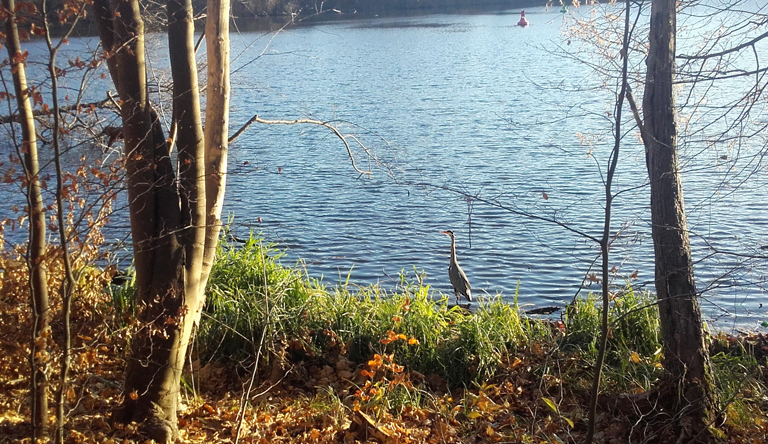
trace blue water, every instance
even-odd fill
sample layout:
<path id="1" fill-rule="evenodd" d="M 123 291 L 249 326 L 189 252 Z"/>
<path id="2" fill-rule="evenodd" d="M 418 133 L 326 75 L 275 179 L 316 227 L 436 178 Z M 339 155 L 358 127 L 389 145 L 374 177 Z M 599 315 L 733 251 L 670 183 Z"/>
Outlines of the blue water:
<path id="1" fill-rule="evenodd" d="M 255 113 L 266 119 L 311 118 L 330 122 L 365 144 L 366 152 L 349 139 L 358 167 L 372 170 L 371 176 L 354 172 L 344 145 L 327 129 L 311 125 L 252 125 L 231 147 L 225 214 L 232 216 L 234 233 L 242 237 L 252 230 L 287 250 L 285 264 L 299 263 L 307 272 L 331 285 L 346 281 L 395 288 L 404 272 L 410 279 L 425 272 L 424 282 L 453 298 L 447 274 L 450 240 L 439 231 L 450 229 L 456 232 L 459 261 L 471 281 L 474 295 L 501 295 L 511 301 L 519 287 L 518 303 L 528 308 L 569 303 L 576 293 L 600 290 L 584 276 L 599 270 L 598 245 L 584 236 L 601 237 L 605 197 L 602 183 L 612 139 L 613 93 L 603 79 L 574 57 L 596 60 L 594 54 L 562 34 L 574 21 L 557 10 L 525 10 L 531 27 L 515 27 L 520 13 L 379 18 L 287 29 L 275 35 L 245 33 L 232 35 L 232 133 Z M 722 327 L 757 328 L 768 316 L 765 303 L 766 260 L 715 252 L 764 255 L 768 243 L 766 209 L 766 170 L 760 159 L 746 155 L 734 157 L 733 148 L 694 140 L 680 154 L 698 285 L 704 292 L 705 317 Z M 625 109 L 624 138 L 614 190 L 622 193 L 614 200 L 612 266 L 616 266 L 615 285 L 630 280 L 638 288 L 653 289 L 652 247 L 644 152 Z M 756 137 L 738 148 L 751 155 L 765 145 L 764 138 Z M 163 36 L 153 36 L 150 47 L 163 45 Z M 128 224 L 115 216 L 115 224 L 124 229 Z"/>
<path id="2" fill-rule="evenodd" d="M 245 33 L 233 42 L 234 68 L 263 53 L 261 58 L 233 76 L 233 122 L 243 122 L 254 113 L 266 118 L 310 117 L 334 122 L 361 139 L 376 158 L 371 160 L 372 177 L 360 176 L 353 171 L 341 142 L 322 127 L 255 127 L 233 145 L 228 210 L 234 214 L 236 228 L 254 230 L 290 249 L 290 260 L 302 258 L 310 275 L 335 283 L 346 280 L 392 286 L 399 282 L 399 273 L 427 272 L 425 282 L 442 292 L 452 294 L 447 275 L 449 240 L 438 231 L 452 228 L 457 234 L 459 260 L 471 280 L 475 294 L 502 294 L 511 300 L 519 284 L 519 302 L 532 306 L 561 305 L 582 289 L 597 290 L 597 284 L 582 284 L 597 254 L 597 244 L 557 225 L 517 214 L 508 209 L 556 220 L 593 237 L 601 237 L 604 197 L 602 177 L 613 141 L 611 132 L 612 94 L 589 68 L 565 55 L 585 50 L 562 35 L 569 24 L 557 11 L 527 11 L 531 27 L 516 27 L 517 14 L 451 15 L 338 23 L 282 32 L 269 43 L 245 49 L 255 36 Z M 683 151 L 684 182 L 699 286 L 705 290 L 703 303 L 710 319 L 754 326 L 766 316 L 759 304 L 764 299 L 765 261 L 753 261 L 722 279 L 738 258 L 714 254 L 708 245 L 749 254 L 766 243 L 764 171 L 731 190 L 733 166 L 719 159 L 720 151 L 695 146 Z M 612 250 L 618 285 L 639 269 L 635 286 L 652 289 L 653 270 L 644 151 L 631 131 L 625 139 L 614 190 L 623 192 L 615 201 L 613 228 L 620 231 Z M 369 158 L 358 148 L 357 162 L 367 168 Z"/>

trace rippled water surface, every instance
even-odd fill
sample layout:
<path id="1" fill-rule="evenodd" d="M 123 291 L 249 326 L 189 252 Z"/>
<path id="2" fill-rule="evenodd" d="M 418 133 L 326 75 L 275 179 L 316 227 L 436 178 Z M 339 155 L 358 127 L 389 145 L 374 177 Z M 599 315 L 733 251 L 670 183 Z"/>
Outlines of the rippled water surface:
<path id="1" fill-rule="evenodd" d="M 232 132 L 255 114 L 267 119 L 312 118 L 330 122 L 359 139 L 374 157 L 370 157 L 350 140 L 358 168 L 373 170 L 371 177 L 354 172 L 344 145 L 328 129 L 311 125 L 252 125 L 231 147 L 225 214 L 232 214 L 235 233 L 245 237 L 250 229 L 287 249 L 286 265 L 303 258 L 308 273 L 333 285 L 345 281 L 394 288 L 404 271 L 412 280 L 418 271 L 434 289 L 453 296 L 447 274 L 450 240 L 440 230 L 456 231 L 459 259 L 477 295 L 501 295 L 511 301 L 519 285 L 519 303 L 531 308 L 568 303 L 578 291 L 599 290 L 584 276 L 597 271 L 597 245 L 586 236 L 601 237 L 604 208 L 603 176 L 612 139 L 613 96 L 589 67 L 564 54 L 578 49 L 561 35 L 567 23 L 558 11 L 528 10 L 529 28 L 517 28 L 518 13 L 385 18 L 339 22 L 285 30 L 277 34 L 242 33 L 233 36 Z M 755 168 L 730 162 L 719 148 L 694 145 L 682 151 L 685 193 L 699 285 L 704 291 L 706 314 L 726 327 L 736 320 L 741 327 L 757 327 L 768 315 L 764 302 L 765 261 L 753 261 L 733 272 L 733 265 L 749 261 L 742 255 L 713 254 L 716 249 L 752 255 L 766 245 L 766 178 L 764 166 L 748 180 L 736 172 Z M 634 285 L 652 289 L 653 269 L 644 152 L 631 128 L 624 139 L 614 191 L 621 191 L 614 204 L 612 261 L 617 285 L 637 271 Z M 753 145 L 740 148 L 753 154 L 766 140 L 755 136 Z"/>
<path id="2" fill-rule="evenodd" d="M 438 231 L 449 229 L 456 231 L 459 259 L 477 294 L 502 294 L 511 300 L 519 283 L 519 302 L 533 306 L 563 305 L 581 288 L 598 251 L 595 242 L 555 224 L 527 217 L 519 212 L 555 219 L 586 235 L 601 236 L 604 198 L 602 179 L 611 139 L 612 96 L 586 66 L 562 55 L 569 45 L 561 35 L 564 18 L 556 11 L 529 11 L 530 28 L 516 27 L 518 14 L 454 15 L 356 21 L 289 30 L 277 35 L 265 49 L 265 39 L 252 34 L 239 35 L 233 44 L 233 125 L 255 114 L 272 119 L 306 117 L 332 121 L 361 140 L 377 158 L 371 178 L 354 173 L 343 144 L 326 129 L 307 126 L 254 126 L 233 145 L 227 211 L 233 212 L 238 230 L 250 228 L 290 249 L 289 260 L 304 258 L 308 272 L 333 284 L 345 280 L 394 286 L 403 270 L 413 278 L 414 270 L 426 272 L 426 283 L 452 296 L 447 274 L 450 241 Z M 764 278 L 764 269 L 751 268 L 714 282 L 736 261 L 720 256 L 706 259 L 706 242 L 734 250 L 765 245 L 765 174 L 736 189 L 721 181 L 728 166 L 720 166 L 715 152 L 685 158 L 687 203 L 697 258 L 699 286 L 745 285 Z M 615 203 L 614 230 L 622 229 L 613 250 L 618 283 L 639 269 L 636 284 L 651 287 L 653 276 L 644 154 L 635 137 L 626 137 L 615 190 L 624 190 Z M 747 289 L 712 289 L 706 293 L 710 317 L 737 312 L 745 323 L 763 320 L 761 285 L 749 285 Z M 360 168 L 369 168 L 368 158 L 359 149 L 354 151 Z"/>

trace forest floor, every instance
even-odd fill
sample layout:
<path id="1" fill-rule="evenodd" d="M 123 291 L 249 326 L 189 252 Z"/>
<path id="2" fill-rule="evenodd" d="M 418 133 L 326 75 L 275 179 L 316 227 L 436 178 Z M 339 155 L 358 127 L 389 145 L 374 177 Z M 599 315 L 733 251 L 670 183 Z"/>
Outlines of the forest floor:
<path id="1" fill-rule="evenodd" d="M 449 391 L 444 380 L 436 375 L 425 375 L 400 367 L 387 356 L 376 356 L 368 362 L 353 363 L 343 355 L 341 347 L 299 363 L 286 362 L 246 375 L 231 367 L 210 362 L 201 367 L 199 361 L 191 362 L 179 415 L 181 443 L 241 442 L 246 443 L 343 443 L 366 442 L 395 443 L 538 443 L 583 442 L 591 370 L 577 357 L 533 347 L 522 353 L 503 357 L 493 378 L 483 384 Z M 127 329 L 114 330 L 94 307 L 79 307 L 82 318 L 76 323 L 75 348 L 71 381 L 65 393 L 67 408 L 67 442 L 124 443 L 149 442 L 136 424 L 124 425 L 110 423 L 110 412 L 120 403 Z M 0 317 L 0 443 L 30 443 L 28 388 L 28 329 L 24 303 L 13 306 L 5 299 Z M 597 443 L 641 442 L 650 432 L 660 440 L 666 426 L 661 412 L 641 418 L 643 391 L 631 395 L 602 397 L 597 416 Z M 768 443 L 768 421 L 764 394 L 752 393 L 748 383 L 739 396 L 752 401 L 727 406 L 728 419 L 723 427 L 730 443 Z M 760 334 L 730 340 L 736 348 L 747 343 L 760 358 L 760 368 L 765 383 L 768 373 L 765 363 L 768 339 Z M 542 379 L 542 367 L 555 367 L 570 380 L 563 380 L 548 374 Z"/>

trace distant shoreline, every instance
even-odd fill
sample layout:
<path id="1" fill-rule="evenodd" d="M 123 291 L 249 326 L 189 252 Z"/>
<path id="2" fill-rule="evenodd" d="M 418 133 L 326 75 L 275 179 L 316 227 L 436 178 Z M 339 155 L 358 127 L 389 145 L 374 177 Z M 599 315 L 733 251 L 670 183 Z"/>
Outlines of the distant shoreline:
<path id="1" fill-rule="evenodd" d="M 319 24 L 378 18 L 400 18 L 424 16 L 436 14 L 478 14 L 497 13 L 518 14 L 522 8 L 546 8 L 546 1 L 540 0 L 522 0 L 502 1 L 490 0 L 492 1 L 469 4 L 447 4 L 442 6 L 428 5 L 404 9 L 366 9 L 347 12 L 333 8 L 329 9 L 325 8 L 321 14 L 310 14 L 303 12 L 293 17 L 293 24 L 289 15 L 249 16 L 237 16 L 233 19 L 241 31 L 265 31 L 274 30 L 286 25 L 293 26 L 311 26 Z M 559 1 L 557 7 L 560 8 Z"/>
<path id="2" fill-rule="evenodd" d="M 320 0 L 310 6 L 298 7 L 294 1 L 284 0 L 272 4 L 270 12 L 256 8 L 249 10 L 236 7 L 232 12 L 232 20 L 240 31 L 271 31 L 287 26 L 310 26 L 322 23 L 389 17 L 408 17 L 437 14 L 471 14 L 513 12 L 517 14 L 522 8 L 543 8 L 547 6 L 546 0 L 386 0 L 374 2 L 367 0 Z M 98 36 L 96 25 L 90 19 L 80 20 L 75 35 L 82 36 Z M 158 23 L 146 22 L 147 32 L 164 32 Z M 52 35 L 60 35 L 65 27 L 57 24 L 52 27 Z M 192 0 L 196 11 L 204 7 L 199 0 Z M 204 19 L 196 22 L 197 31 L 203 31 Z M 560 7 L 559 0 L 552 0 L 550 8 Z M 254 4 L 261 0 L 252 0 Z"/>

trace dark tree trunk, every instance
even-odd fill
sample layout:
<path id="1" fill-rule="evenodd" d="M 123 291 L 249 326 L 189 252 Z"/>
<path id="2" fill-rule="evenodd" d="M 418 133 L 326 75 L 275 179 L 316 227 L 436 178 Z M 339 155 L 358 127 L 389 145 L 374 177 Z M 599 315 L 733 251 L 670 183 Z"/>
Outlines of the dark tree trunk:
<path id="1" fill-rule="evenodd" d="M 220 208 L 223 194 L 215 191 L 223 186 L 223 177 L 210 187 L 217 200 L 206 203 L 206 152 L 209 148 L 204 142 L 194 47 L 192 6 L 190 0 L 169 0 L 167 7 L 169 20 L 168 31 L 173 87 L 173 119 L 177 132 L 178 172 L 174 167 L 160 121 L 151 107 L 147 95 L 143 24 L 138 0 L 95 0 L 93 6 L 102 43 L 109 56 L 108 61 L 110 73 L 121 97 L 132 233 L 136 273 L 137 301 L 140 309 L 138 329 L 134 335 L 125 376 L 124 401 L 114 418 L 120 422 L 139 421 L 154 440 L 161 442 L 172 442 L 178 438 L 177 413 L 181 373 L 193 328 L 200 316 L 208 272 L 203 265 L 204 252 L 214 250 L 218 237 L 206 235 L 206 215 L 214 206 Z M 226 110 L 218 109 L 229 103 L 221 95 L 228 95 L 228 66 L 224 69 L 216 62 L 218 74 L 213 77 L 216 98 L 208 104 L 215 107 L 217 117 L 209 127 L 212 140 L 226 140 Z M 213 1 L 209 6 L 211 16 L 228 18 L 229 2 Z M 228 36 L 209 35 L 207 40 L 214 40 L 215 54 L 228 54 Z M 222 171 L 227 157 L 212 155 L 210 164 L 213 171 Z M 218 152 L 226 149 L 226 142 L 213 148 Z"/>
<path id="2" fill-rule="evenodd" d="M 133 337 L 126 373 L 123 404 L 114 417 L 120 422 L 134 421 L 141 422 L 152 438 L 160 442 L 172 442 L 178 438 L 176 411 L 179 384 L 176 367 L 168 364 L 178 354 L 179 330 L 178 326 L 183 298 L 183 251 L 177 239 L 180 217 L 179 202 L 172 163 L 160 122 L 149 103 L 147 94 L 143 21 L 138 0 L 113 2 L 112 25 L 99 27 L 106 32 L 113 29 L 113 48 L 118 48 L 111 69 L 121 99 L 130 213 L 136 275 L 137 302 L 140 310 L 138 329 Z M 108 7 L 103 1 L 98 3 L 104 10 Z"/>
<path id="3" fill-rule="evenodd" d="M 676 114 L 673 82 L 675 69 L 676 21 L 676 0 L 652 0 L 647 76 L 643 104 L 643 113 L 645 117 L 643 136 L 651 190 L 652 235 L 655 255 L 655 286 L 659 303 L 664 354 L 664 366 L 668 374 L 671 393 L 665 397 L 675 417 L 675 440 L 682 442 L 711 442 L 717 434 L 713 429 L 716 399 L 708 353 L 705 347 L 703 329 L 694 278 L 678 163 Z"/>
<path id="4" fill-rule="evenodd" d="M 5 26 L 6 39 L 5 43 L 9 57 L 22 134 L 22 144 L 19 155 L 23 158 L 23 162 L 27 192 L 27 201 L 29 216 L 29 242 L 27 251 L 30 285 L 30 300 L 33 313 L 33 325 L 30 350 L 32 419 L 34 438 L 42 438 L 47 435 L 48 415 L 48 392 L 47 369 L 49 364 L 48 339 L 50 315 L 46 272 L 42 262 L 46 248 L 46 223 L 39 177 L 39 168 L 35 122 L 25 72 L 25 61 L 19 38 L 14 0 L 2 0 L 2 6 L 7 12 Z"/>

